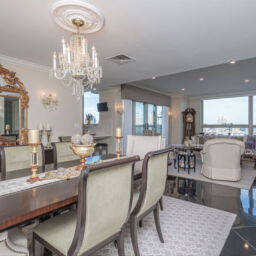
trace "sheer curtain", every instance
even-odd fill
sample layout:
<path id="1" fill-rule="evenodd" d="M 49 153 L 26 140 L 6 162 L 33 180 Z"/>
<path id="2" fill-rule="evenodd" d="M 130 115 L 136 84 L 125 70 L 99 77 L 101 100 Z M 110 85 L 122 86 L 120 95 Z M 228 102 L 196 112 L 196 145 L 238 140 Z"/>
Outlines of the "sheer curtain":
<path id="1" fill-rule="evenodd" d="M 123 136 L 123 154 L 126 154 L 127 139 L 127 135 L 131 135 L 132 134 L 133 126 L 133 109 L 132 104 L 133 106 L 132 100 L 130 100 L 124 99 L 123 102 L 124 109 L 122 118 Z"/>
<path id="2" fill-rule="evenodd" d="M 162 136 L 166 138 L 166 146 L 168 145 L 168 141 L 169 127 L 169 119 L 168 112 L 169 108 L 167 106 L 163 106 L 163 121 L 162 119 L 163 124 L 161 125 L 163 125 L 162 130 Z"/>

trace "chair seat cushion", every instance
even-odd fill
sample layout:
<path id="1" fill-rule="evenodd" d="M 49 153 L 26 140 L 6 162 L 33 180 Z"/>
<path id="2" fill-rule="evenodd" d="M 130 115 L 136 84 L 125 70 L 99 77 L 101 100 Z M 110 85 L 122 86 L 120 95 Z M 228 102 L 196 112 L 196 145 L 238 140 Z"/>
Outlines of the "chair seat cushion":
<path id="1" fill-rule="evenodd" d="M 34 232 L 43 239 L 50 244 L 55 248 L 65 255 L 67 255 L 68 249 L 69 249 L 73 239 L 75 231 L 76 225 L 76 211 L 71 211 L 66 213 L 65 213 L 50 219 L 42 223 L 34 229 Z"/>
<path id="2" fill-rule="evenodd" d="M 140 193 L 138 192 L 140 191 L 135 191 L 133 195 L 133 199 L 132 204 L 131 212 L 134 210 L 139 198 Z"/>

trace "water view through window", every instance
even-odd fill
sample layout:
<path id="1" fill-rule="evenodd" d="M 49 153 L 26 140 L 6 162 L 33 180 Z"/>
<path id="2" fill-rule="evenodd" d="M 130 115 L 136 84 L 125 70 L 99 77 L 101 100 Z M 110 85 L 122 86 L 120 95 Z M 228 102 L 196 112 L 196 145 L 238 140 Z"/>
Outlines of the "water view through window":
<path id="1" fill-rule="evenodd" d="M 208 134 L 219 135 L 224 135 L 239 136 L 248 135 L 249 117 L 249 96 L 239 97 L 227 98 L 215 99 L 203 100 L 203 132 Z"/>

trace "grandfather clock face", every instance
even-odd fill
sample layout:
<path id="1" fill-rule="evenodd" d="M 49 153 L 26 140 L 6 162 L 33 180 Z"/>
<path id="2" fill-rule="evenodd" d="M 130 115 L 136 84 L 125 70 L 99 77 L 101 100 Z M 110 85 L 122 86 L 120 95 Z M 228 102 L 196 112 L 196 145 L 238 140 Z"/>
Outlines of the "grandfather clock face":
<path id="1" fill-rule="evenodd" d="M 193 115 L 190 113 L 188 113 L 186 117 L 186 122 L 191 123 L 195 120 L 193 120 Z"/>

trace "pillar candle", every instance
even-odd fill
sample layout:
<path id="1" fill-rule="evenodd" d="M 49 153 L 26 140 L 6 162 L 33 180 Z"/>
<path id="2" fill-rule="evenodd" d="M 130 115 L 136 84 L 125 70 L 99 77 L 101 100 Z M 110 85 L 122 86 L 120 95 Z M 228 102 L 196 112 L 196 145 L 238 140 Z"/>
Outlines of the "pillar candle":
<path id="1" fill-rule="evenodd" d="M 44 127 L 42 123 L 40 121 L 38 128 L 40 130 L 44 130 Z"/>
<path id="2" fill-rule="evenodd" d="M 28 133 L 28 142 L 29 144 L 33 144 L 40 143 L 39 132 L 39 130 L 29 130 Z"/>
<path id="3" fill-rule="evenodd" d="M 51 130 L 51 127 L 49 123 L 47 123 L 46 126 L 46 130 Z"/>
<path id="4" fill-rule="evenodd" d="M 122 137 L 122 129 L 120 128 L 116 128 L 116 137 Z"/>

